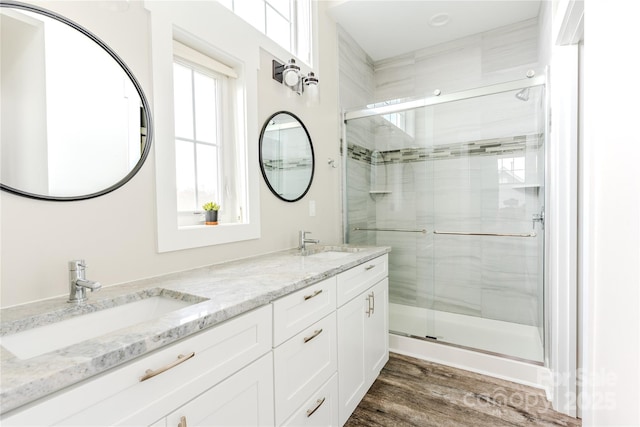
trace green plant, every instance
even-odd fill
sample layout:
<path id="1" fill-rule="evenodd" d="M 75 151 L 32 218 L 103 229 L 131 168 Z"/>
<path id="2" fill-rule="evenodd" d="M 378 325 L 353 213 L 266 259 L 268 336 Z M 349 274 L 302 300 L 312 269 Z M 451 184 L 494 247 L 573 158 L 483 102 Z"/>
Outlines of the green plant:
<path id="1" fill-rule="evenodd" d="M 213 202 L 207 202 L 202 206 L 205 211 L 217 211 L 221 208 L 220 207 L 217 203 Z"/>

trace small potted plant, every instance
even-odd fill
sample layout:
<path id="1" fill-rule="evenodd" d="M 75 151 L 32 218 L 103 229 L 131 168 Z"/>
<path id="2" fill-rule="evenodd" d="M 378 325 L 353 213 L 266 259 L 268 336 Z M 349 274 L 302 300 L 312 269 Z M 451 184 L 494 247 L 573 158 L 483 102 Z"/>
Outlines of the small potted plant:
<path id="1" fill-rule="evenodd" d="M 218 225 L 218 212 L 220 207 L 217 203 L 213 202 L 207 202 L 202 206 L 205 212 L 205 225 Z"/>

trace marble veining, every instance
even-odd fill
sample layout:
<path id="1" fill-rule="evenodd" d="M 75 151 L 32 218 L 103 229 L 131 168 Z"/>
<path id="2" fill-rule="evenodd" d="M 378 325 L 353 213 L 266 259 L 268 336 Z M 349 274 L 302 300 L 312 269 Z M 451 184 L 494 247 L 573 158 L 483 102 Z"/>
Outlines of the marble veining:
<path id="1" fill-rule="evenodd" d="M 2 314 L 2 323 L 0 323 L 0 336 L 7 335 L 83 315 L 156 296 L 167 296 L 179 300 L 192 303 L 199 303 L 207 299 L 181 292 L 177 292 L 169 289 L 152 288 L 128 294 L 115 296 L 115 298 L 91 299 L 81 304 L 67 304 L 63 306 L 56 300 L 47 300 L 32 304 L 23 305 L 13 308 Z"/>
<path id="2" fill-rule="evenodd" d="M 347 255 L 338 259 L 299 256 L 299 251 L 291 250 L 160 276 L 104 288 L 98 293 L 92 293 L 89 302 L 83 305 L 69 305 L 64 296 L 0 310 L 0 361 L 1 366 L 0 407 L 4 413 L 74 384 L 224 321 L 269 303 L 280 297 L 323 280 L 390 251 L 390 247 L 362 247 L 357 249 L 332 246 L 328 250 L 343 250 Z M 2 336 L 99 310 L 162 294 L 195 303 L 181 309 L 170 312 L 156 319 L 144 322 L 29 359 L 21 360 L 1 346 Z"/>

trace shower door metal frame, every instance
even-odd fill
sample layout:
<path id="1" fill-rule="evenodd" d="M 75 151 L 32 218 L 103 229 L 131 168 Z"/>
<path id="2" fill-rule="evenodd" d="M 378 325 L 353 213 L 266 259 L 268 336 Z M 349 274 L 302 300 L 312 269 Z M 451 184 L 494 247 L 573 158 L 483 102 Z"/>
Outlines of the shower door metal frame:
<path id="1" fill-rule="evenodd" d="M 481 87 L 453 93 L 410 100 L 394 104 L 372 108 L 364 108 L 352 109 L 344 111 L 343 116 L 344 122 L 354 119 L 387 114 L 413 109 L 446 103 L 502 93 L 522 89 L 546 85 L 546 76 L 539 76 Z"/>

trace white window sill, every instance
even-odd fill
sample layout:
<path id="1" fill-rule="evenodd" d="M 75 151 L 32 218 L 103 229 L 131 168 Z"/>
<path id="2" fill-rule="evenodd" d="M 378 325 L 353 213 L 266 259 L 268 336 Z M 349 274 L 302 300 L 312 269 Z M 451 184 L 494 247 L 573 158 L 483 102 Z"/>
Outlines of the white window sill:
<path id="1" fill-rule="evenodd" d="M 219 224 L 215 225 L 196 224 L 192 225 L 187 225 L 179 226 L 178 229 L 179 230 L 204 229 L 221 227 L 219 228 L 234 227 L 245 225 L 247 225 L 248 224 L 238 223 L 224 223 L 220 222 Z"/>

